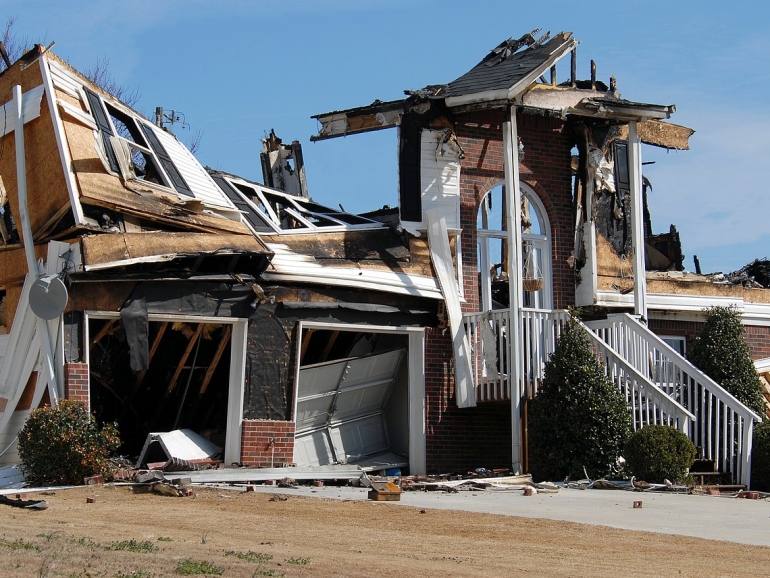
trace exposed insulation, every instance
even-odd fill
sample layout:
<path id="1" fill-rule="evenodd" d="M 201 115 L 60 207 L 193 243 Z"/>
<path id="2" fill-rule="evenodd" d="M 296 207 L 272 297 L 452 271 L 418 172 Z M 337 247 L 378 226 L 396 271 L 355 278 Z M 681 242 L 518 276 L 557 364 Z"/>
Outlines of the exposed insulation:
<path id="1" fill-rule="evenodd" d="M 59 219 L 69 206 L 69 196 L 54 131 L 54 126 L 46 96 L 41 103 L 40 116 L 24 125 L 26 171 L 30 219 L 33 236 L 37 238 Z M 23 61 L 18 61 L 0 77 L 0 105 L 12 101 L 12 86 L 20 84 L 24 93 L 43 83 L 40 65 L 36 63 L 22 70 Z M 17 220 L 19 213 L 16 171 L 15 133 L 11 132 L 0 140 L 0 150 L 4 151 L 0 159 L 0 170 L 8 195 L 12 213 Z"/>
<path id="2" fill-rule="evenodd" d="M 684 150 L 689 150 L 689 138 L 695 131 L 687 127 L 671 123 L 654 120 L 648 120 L 637 124 L 637 130 L 640 140 L 644 143 L 669 149 Z M 622 125 L 620 128 L 619 139 L 628 140 L 628 125 Z"/>

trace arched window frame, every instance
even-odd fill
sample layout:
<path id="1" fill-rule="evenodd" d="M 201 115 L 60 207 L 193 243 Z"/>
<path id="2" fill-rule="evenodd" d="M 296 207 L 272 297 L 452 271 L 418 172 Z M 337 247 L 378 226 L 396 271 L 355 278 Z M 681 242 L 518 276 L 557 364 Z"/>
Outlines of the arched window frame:
<path id="1" fill-rule="evenodd" d="M 551 228 L 545 207 L 536 192 L 531 187 L 524 183 L 520 183 L 521 196 L 528 201 L 538 220 L 541 229 L 540 233 L 521 233 L 521 243 L 531 243 L 536 253 L 541 257 L 537 267 L 542 275 L 544 281 L 543 288 L 535 293 L 525 294 L 524 306 L 539 309 L 551 309 L 553 305 L 553 293 Z M 478 270 L 480 277 L 480 311 L 489 311 L 492 307 L 490 242 L 494 238 L 508 240 L 508 232 L 500 229 L 487 229 L 477 226 L 478 260 Z M 499 182 L 489 189 L 482 199 L 477 215 L 477 224 L 479 219 L 479 214 L 488 195 L 503 185 L 503 182 Z M 519 274 L 523 276 L 523 263 L 518 266 Z"/>

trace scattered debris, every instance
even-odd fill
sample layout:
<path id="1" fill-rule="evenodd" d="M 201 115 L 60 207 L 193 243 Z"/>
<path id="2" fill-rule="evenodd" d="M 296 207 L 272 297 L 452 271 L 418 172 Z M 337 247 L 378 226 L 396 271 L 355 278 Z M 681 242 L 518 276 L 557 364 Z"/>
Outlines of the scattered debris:
<path id="1" fill-rule="evenodd" d="M 392 482 L 372 482 L 370 491 L 368 493 L 368 499 L 376 501 L 400 501 L 402 491 L 399 486 Z"/>
<path id="2" fill-rule="evenodd" d="M 136 464 L 137 468 L 147 462 L 153 463 L 156 467 L 150 469 L 162 469 L 166 471 L 189 471 L 199 469 L 199 464 L 210 465 L 217 462 L 212 460 L 221 453 L 221 448 L 212 443 L 200 435 L 189 429 L 181 429 L 167 432 L 153 433 L 149 434 Z M 159 467 L 154 457 L 158 455 L 157 448 L 161 449 L 166 458 Z"/>
<path id="3" fill-rule="evenodd" d="M 0 495 L 0 503 L 14 507 L 37 510 L 43 510 L 49 507 L 49 502 L 45 500 L 35 500 L 13 499 L 6 496 Z"/>
<path id="4" fill-rule="evenodd" d="M 770 288 L 770 261 L 766 258 L 761 259 L 756 259 L 735 272 L 729 273 L 723 277 L 731 284 L 739 284 L 748 288 Z"/>

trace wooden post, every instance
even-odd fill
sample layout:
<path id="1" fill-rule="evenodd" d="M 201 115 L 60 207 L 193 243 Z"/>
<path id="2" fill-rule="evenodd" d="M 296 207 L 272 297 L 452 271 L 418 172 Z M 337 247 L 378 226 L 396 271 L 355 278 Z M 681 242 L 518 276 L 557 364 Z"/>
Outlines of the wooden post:
<path id="1" fill-rule="evenodd" d="M 508 259 L 509 283 L 509 327 L 515 328 L 509 336 L 508 345 L 511 349 L 509 372 L 508 378 L 510 385 L 512 428 L 512 469 L 515 474 L 522 474 L 521 405 L 522 392 L 520 388 L 521 380 L 521 329 L 520 308 L 523 299 L 521 273 L 521 194 L 519 182 L 519 168 L 516 108 L 511 106 L 509 120 L 503 124 L 504 162 L 505 175 Z"/>
<path id="2" fill-rule="evenodd" d="M 596 90 L 596 64 L 594 60 L 591 60 L 590 66 L 591 68 L 591 88 L 592 90 Z"/>
<path id="3" fill-rule="evenodd" d="M 628 139 L 628 162 L 631 200 L 634 292 L 634 302 L 635 314 L 641 316 L 645 324 L 647 319 L 647 301 L 643 215 L 642 198 L 641 147 L 637 132 L 637 121 L 630 121 Z"/>
<path id="4" fill-rule="evenodd" d="M 574 88 L 576 87 L 576 79 L 577 57 L 577 49 L 573 48 L 571 52 L 571 87 Z"/>
<path id="5" fill-rule="evenodd" d="M 555 63 L 551 68 L 550 71 L 550 82 L 552 86 L 556 86 L 557 84 L 557 71 Z"/>

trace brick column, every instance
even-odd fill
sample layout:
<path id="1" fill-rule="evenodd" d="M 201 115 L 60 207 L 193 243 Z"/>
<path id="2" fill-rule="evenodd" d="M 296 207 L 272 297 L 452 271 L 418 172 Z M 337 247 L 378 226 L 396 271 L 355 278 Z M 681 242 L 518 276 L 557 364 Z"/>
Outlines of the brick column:
<path id="1" fill-rule="evenodd" d="M 295 428 L 295 423 L 291 421 L 251 420 L 244 420 L 242 428 L 241 455 L 241 462 L 245 465 L 261 467 L 280 467 L 292 464 L 293 460 Z"/>
<path id="2" fill-rule="evenodd" d="M 64 368 L 65 392 L 65 398 L 83 401 L 90 409 L 89 398 L 89 368 L 87 363 L 65 363 Z"/>

